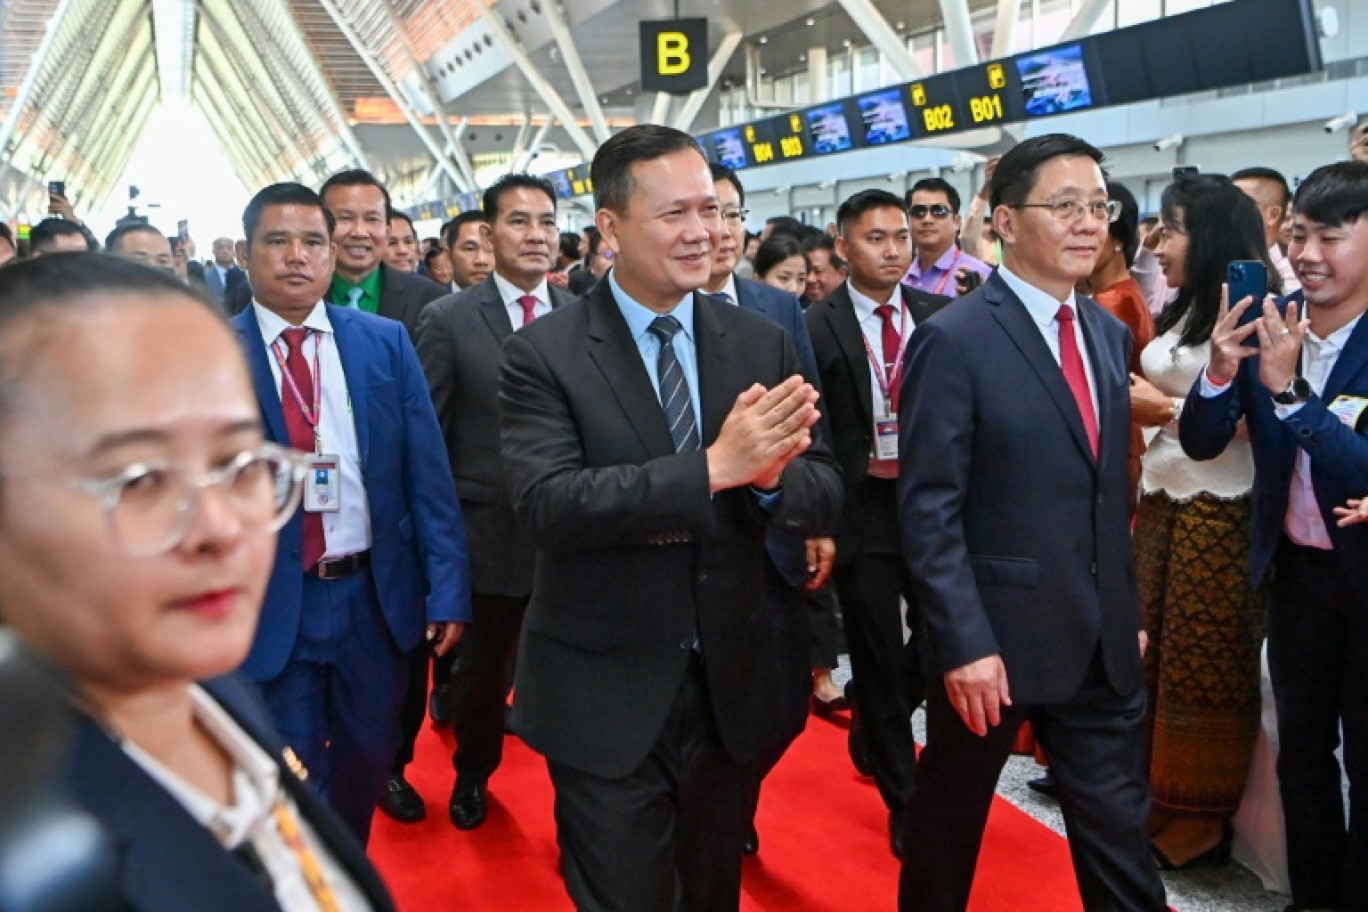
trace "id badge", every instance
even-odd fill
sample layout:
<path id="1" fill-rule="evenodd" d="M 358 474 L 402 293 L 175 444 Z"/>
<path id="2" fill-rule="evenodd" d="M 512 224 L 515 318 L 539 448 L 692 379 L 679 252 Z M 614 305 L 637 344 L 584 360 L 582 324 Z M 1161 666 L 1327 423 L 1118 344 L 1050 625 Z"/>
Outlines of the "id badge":
<path id="1" fill-rule="evenodd" d="M 899 444 L 898 437 L 898 421 L 896 417 L 875 419 L 875 426 L 874 458 L 881 461 L 886 460 L 897 460 Z"/>
<path id="2" fill-rule="evenodd" d="M 1343 395 L 1337 397 L 1327 408 L 1344 424 L 1354 430 L 1358 430 L 1360 422 L 1368 406 L 1368 399 Z"/>
<path id="3" fill-rule="evenodd" d="M 316 513 L 340 511 L 340 466 L 339 457 L 335 455 L 315 455 L 310 460 L 306 477 L 303 507 L 306 511 Z"/>

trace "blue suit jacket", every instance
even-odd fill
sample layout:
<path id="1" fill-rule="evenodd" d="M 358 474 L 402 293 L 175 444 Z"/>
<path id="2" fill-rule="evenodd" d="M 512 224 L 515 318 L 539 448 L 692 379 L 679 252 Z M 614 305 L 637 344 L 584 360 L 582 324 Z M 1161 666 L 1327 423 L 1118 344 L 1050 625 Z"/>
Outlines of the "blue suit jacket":
<path id="1" fill-rule="evenodd" d="M 326 306 L 347 381 L 365 478 L 372 537 L 371 566 L 383 612 L 397 647 L 406 652 L 418 646 L 427 622 L 470 620 L 469 566 L 464 526 L 439 427 L 422 368 L 404 325 L 392 320 L 330 305 Z M 256 681 L 267 681 L 282 670 L 295 644 L 302 608 L 302 518 L 298 512 L 280 532 L 275 563 L 255 641 L 242 671 Z M 290 445 L 279 392 L 273 377 L 254 309 L 250 307 L 231 320 L 241 337 L 269 439 Z"/>
<path id="2" fill-rule="evenodd" d="M 176 912 L 191 908 L 201 912 L 278 912 L 280 906 L 247 866 L 222 848 L 215 838 L 93 722 L 83 717 L 77 732 L 69 778 L 71 791 L 78 804 L 99 820 L 113 837 L 118 855 L 119 898 L 127 908 L 148 912 Z M 381 880 L 352 835 L 330 809 L 282 763 L 285 746 L 273 728 L 257 694 L 241 679 L 226 677 L 200 683 L 205 689 L 278 764 L 282 786 L 293 798 L 301 814 L 377 910 L 394 909 Z"/>
<path id="3" fill-rule="evenodd" d="M 794 343 L 801 371 L 806 380 L 820 391 L 821 387 L 814 351 L 801 306 L 796 297 L 766 284 L 737 276 L 735 280 L 738 298 L 737 304 L 740 308 L 758 313 L 776 323 L 786 330 Z M 779 529 L 771 529 L 767 536 L 767 550 L 776 567 L 791 586 L 802 586 L 808 581 L 805 538 Z"/>
<path id="4" fill-rule="evenodd" d="M 1355 327 L 1325 384 L 1324 395 L 1316 395 L 1284 422 L 1277 417 L 1270 393 L 1259 380 L 1259 356 L 1244 359 L 1230 389 L 1213 398 L 1202 397 L 1200 376 L 1186 400 L 1179 428 L 1181 445 L 1190 458 L 1203 461 L 1220 455 L 1234 434 L 1241 415 L 1246 419 L 1256 471 L 1252 494 L 1253 510 L 1250 579 L 1257 588 L 1266 578 L 1283 529 L 1298 446 L 1309 454 L 1315 497 L 1346 579 L 1355 587 L 1364 604 L 1368 605 L 1368 578 L 1361 569 L 1368 564 L 1368 527 L 1338 528 L 1332 509 L 1350 499 L 1368 495 L 1368 446 L 1363 419 L 1358 429 L 1347 427 L 1326 406 L 1340 396 L 1368 398 L 1368 318 Z"/>

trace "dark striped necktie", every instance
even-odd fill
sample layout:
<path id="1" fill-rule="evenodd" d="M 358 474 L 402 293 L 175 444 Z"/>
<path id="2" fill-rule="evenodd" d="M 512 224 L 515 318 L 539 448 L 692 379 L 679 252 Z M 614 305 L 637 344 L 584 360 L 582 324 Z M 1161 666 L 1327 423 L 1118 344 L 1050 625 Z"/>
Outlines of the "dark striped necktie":
<path id="1" fill-rule="evenodd" d="M 687 382 L 673 346 L 673 336 L 683 328 L 674 316 L 659 316 L 653 322 L 648 329 L 660 342 L 657 372 L 661 401 L 676 451 L 685 452 L 699 450 L 701 442 Z"/>

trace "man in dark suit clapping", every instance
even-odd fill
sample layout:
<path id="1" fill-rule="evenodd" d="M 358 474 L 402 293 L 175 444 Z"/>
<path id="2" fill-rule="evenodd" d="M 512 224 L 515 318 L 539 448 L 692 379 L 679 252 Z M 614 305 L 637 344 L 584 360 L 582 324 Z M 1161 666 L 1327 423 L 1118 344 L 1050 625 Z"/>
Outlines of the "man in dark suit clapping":
<path id="1" fill-rule="evenodd" d="M 1074 137 L 1056 134 L 1027 140 L 1002 157 L 990 184 L 993 224 L 1004 246 L 1003 264 L 984 285 L 919 326 L 907 349 L 899 413 L 899 516 L 907 560 L 928 635 L 927 742 L 908 803 L 899 907 L 906 912 L 965 909 L 996 781 L 1021 723 L 1029 719 L 1056 781 L 1085 909 L 1165 911 L 1164 889 L 1148 849 L 1148 795 L 1144 738 L 1143 636 L 1129 526 L 1132 493 L 1128 481 L 1130 333 L 1124 325 L 1073 287 L 1092 270 L 1112 214 L 1097 149 Z"/>
<path id="2" fill-rule="evenodd" d="M 478 285 L 430 304 L 420 321 L 417 344 L 442 429 L 466 524 L 472 558 L 473 627 L 457 650 L 455 671 L 434 669 L 434 688 L 450 686 L 450 710 L 458 746 L 452 760 L 458 776 L 448 809 L 453 822 L 460 830 L 477 828 L 487 816 L 486 783 L 501 761 L 509 676 L 533 577 L 534 549 L 517 524 L 501 472 L 497 398 L 501 348 L 510 334 L 574 299 L 546 281 L 558 240 L 555 190 L 547 180 L 522 173 L 502 177 L 484 192 L 483 209 L 492 242 L 494 272 Z"/>
<path id="3" fill-rule="evenodd" d="M 613 269 L 591 294 L 530 324 L 506 341 L 500 384 L 502 455 L 513 508 L 537 549 L 537 570 L 517 663 L 514 729 L 549 760 L 564 878 L 580 909 L 736 908 L 755 754 L 777 731 L 775 664 L 757 655 L 754 642 L 764 635 L 765 528 L 774 525 L 802 535 L 825 533 L 839 504 L 839 475 L 821 440 L 815 390 L 801 379 L 792 340 L 770 320 L 694 292 L 709 280 L 711 246 L 723 228 L 708 165 L 691 136 L 669 128 L 645 125 L 621 131 L 598 148 L 591 170 L 602 240 L 615 254 Z"/>

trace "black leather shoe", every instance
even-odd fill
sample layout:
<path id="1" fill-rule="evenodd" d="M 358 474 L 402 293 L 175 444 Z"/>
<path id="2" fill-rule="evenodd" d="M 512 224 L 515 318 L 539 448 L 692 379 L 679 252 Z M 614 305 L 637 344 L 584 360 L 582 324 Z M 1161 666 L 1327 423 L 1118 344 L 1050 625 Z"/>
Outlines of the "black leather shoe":
<path id="1" fill-rule="evenodd" d="M 1047 768 L 1044 775 L 1027 781 L 1027 786 L 1038 793 L 1052 799 L 1058 800 L 1058 791 L 1053 779 L 1048 768 Z"/>
<path id="2" fill-rule="evenodd" d="M 453 709 L 451 703 L 450 688 L 445 686 L 434 686 L 431 692 L 429 700 L 429 713 L 434 727 L 440 729 L 449 728 L 452 724 Z"/>
<path id="3" fill-rule="evenodd" d="M 750 826 L 743 845 L 743 851 L 745 855 L 750 856 L 758 855 L 759 849 L 759 839 L 758 832 L 753 822 Z"/>
<path id="4" fill-rule="evenodd" d="M 477 828 L 485 821 L 487 814 L 487 790 L 485 782 L 458 779 L 449 804 L 449 814 L 454 825 L 460 830 L 471 830 Z"/>
<path id="5" fill-rule="evenodd" d="M 401 823 L 415 823 L 425 819 L 426 811 L 423 799 L 402 775 L 392 775 L 388 780 L 385 792 L 378 803 L 383 812 L 393 819 Z"/>
<path id="6" fill-rule="evenodd" d="M 847 737 L 847 749 L 855 769 L 863 776 L 872 777 L 873 769 L 868 753 L 868 747 L 866 742 L 858 708 L 855 702 L 851 683 L 847 682 L 844 692 L 847 702 L 851 709 L 851 723 Z"/>
<path id="7" fill-rule="evenodd" d="M 889 816 L 890 848 L 892 853 L 900 862 L 904 859 L 904 814 L 891 810 Z"/>

